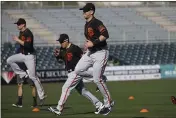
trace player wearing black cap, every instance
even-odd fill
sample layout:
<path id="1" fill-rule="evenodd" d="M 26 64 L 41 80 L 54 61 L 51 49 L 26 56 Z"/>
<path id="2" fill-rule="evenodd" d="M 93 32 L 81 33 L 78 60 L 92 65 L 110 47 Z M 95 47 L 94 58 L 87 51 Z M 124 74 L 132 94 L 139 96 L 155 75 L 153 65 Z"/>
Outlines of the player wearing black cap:
<path id="1" fill-rule="evenodd" d="M 7 64 L 9 64 L 15 73 L 21 77 L 19 78 L 22 78 L 28 75 L 29 77 L 34 83 L 37 90 L 38 95 L 40 99 L 40 105 L 43 105 L 44 100 L 46 97 L 43 87 L 39 79 L 36 74 L 35 53 L 34 55 L 34 37 L 32 32 L 26 27 L 26 23 L 25 19 L 21 18 L 19 18 L 17 22 L 13 23 L 18 25 L 17 26 L 18 30 L 20 30 L 19 35 L 19 37 L 15 36 L 13 36 L 13 40 L 17 42 L 16 43 L 20 44 L 20 48 L 19 49 L 20 53 L 16 54 L 15 54 L 11 56 L 7 59 Z M 18 62 L 24 63 L 26 66 L 29 72 L 30 73 L 28 73 L 19 67 Z"/>
<path id="2" fill-rule="evenodd" d="M 87 51 L 82 57 L 77 64 L 75 68 L 75 70 L 76 74 L 81 75 L 87 74 L 86 73 L 86 71 L 91 67 L 93 67 L 93 78 L 94 82 L 97 86 L 99 89 L 101 93 L 104 98 L 104 102 L 105 108 L 102 113 L 102 114 L 107 115 L 109 114 L 112 108 L 112 102 L 113 102 L 109 91 L 107 87 L 105 82 L 103 81 L 102 76 L 104 72 L 108 60 L 109 54 L 109 52 L 107 48 L 107 44 L 106 40 L 109 38 L 109 34 L 107 29 L 104 25 L 103 22 L 98 19 L 97 20 L 94 16 L 95 12 L 95 8 L 94 4 L 90 3 L 88 3 L 82 8 L 79 9 L 82 10 L 83 10 L 83 17 L 85 18 L 86 22 L 85 26 L 84 27 L 84 34 L 86 39 L 86 43 L 85 44 L 87 48 Z"/>
<path id="3" fill-rule="evenodd" d="M 75 75 L 74 70 L 77 63 L 81 57 L 83 53 L 83 52 L 80 47 L 77 46 L 72 43 L 69 42 L 69 38 L 67 34 L 61 34 L 59 39 L 56 41 L 59 41 L 61 45 L 61 48 L 54 51 L 54 54 L 57 59 L 62 59 L 65 63 L 66 70 L 68 71 L 68 78 L 64 84 L 62 88 L 62 92 L 60 98 L 60 99 L 56 108 L 51 107 L 47 108 L 52 112 L 56 113 L 57 115 L 61 115 L 62 111 L 64 107 L 64 105 L 67 99 L 70 94 L 71 90 L 72 90 L 75 88 L 78 92 L 78 93 L 82 95 L 91 101 L 96 108 L 96 109 L 100 109 L 96 111 L 95 114 L 98 114 L 104 107 L 103 103 L 101 102 L 85 88 L 84 84 L 82 80 L 83 77 Z M 92 77 L 91 71 L 89 74 L 90 77 Z"/>

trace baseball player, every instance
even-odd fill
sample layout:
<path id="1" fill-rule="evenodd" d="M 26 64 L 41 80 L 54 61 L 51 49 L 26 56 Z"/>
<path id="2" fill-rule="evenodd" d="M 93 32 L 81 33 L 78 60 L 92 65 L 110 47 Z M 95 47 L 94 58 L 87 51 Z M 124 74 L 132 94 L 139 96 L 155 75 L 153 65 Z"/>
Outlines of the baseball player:
<path id="1" fill-rule="evenodd" d="M 56 49 L 54 53 L 57 59 L 61 59 L 64 60 L 66 68 L 66 69 L 68 72 L 68 78 L 62 88 L 62 91 L 60 99 L 56 108 L 57 109 L 55 109 L 51 107 L 48 108 L 50 111 L 55 113 L 58 115 L 60 115 L 63 109 L 65 103 L 72 89 L 76 88 L 77 91 L 82 95 L 91 101 L 96 108 L 96 110 L 95 114 L 98 114 L 104 107 L 103 103 L 101 102 L 85 88 L 83 83 L 82 78 L 81 76 L 75 76 L 74 73 L 74 69 L 77 63 L 81 57 L 83 53 L 83 52 L 80 47 L 77 46 L 69 42 L 69 38 L 67 34 L 61 34 L 59 39 L 57 40 L 60 42 L 61 46 L 60 50 Z M 90 72 L 90 77 L 92 76 L 91 73 L 93 72 Z"/>
<path id="2" fill-rule="evenodd" d="M 75 71 L 77 75 L 82 75 L 86 74 L 87 70 L 89 67 L 93 67 L 93 78 L 94 82 L 98 87 L 100 91 L 104 98 L 104 102 L 105 108 L 103 111 L 103 114 L 106 115 L 110 113 L 112 107 L 111 106 L 111 97 L 108 89 L 105 83 L 102 79 L 102 76 L 108 60 L 109 52 L 107 48 L 107 44 L 106 39 L 110 38 L 109 37 L 109 35 L 107 29 L 102 22 L 94 17 L 95 9 L 95 8 L 94 4 L 90 3 L 88 3 L 82 8 L 79 9 L 82 10 L 83 10 L 83 15 L 86 21 L 84 33 L 86 38 L 86 45 L 88 49 L 87 51 L 82 57 L 79 61 L 75 68 Z"/>
<path id="3" fill-rule="evenodd" d="M 36 75 L 35 63 L 35 59 L 33 43 L 34 37 L 33 38 L 33 33 L 26 27 L 26 23 L 25 19 L 21 18 L 19 18 L 17 22 L 13 24 L 17 24 L 17 27 L 19 31 L 20 29 L 19 37 L 15 36 L 13 36 L 13 40 L 20 44 L 20 53 L 16 54 L 15 54 L 11 56 L 7 59 L 7 64 L 9 64 L 15 73 L 21 77 L 19 78 L 22 78 L 26 76 L 27 74 L 25 71 L 20 68 L 17 64 L 19 62 L 24 62 L 29 72 L 28 74 L 30 79 L 33 81 L 36 87 L 38 95 L 40 99 L 40 105 L 43 105 L 44 100 L 46 97 L 45 93 L 44 92 L 43 86 L 42 86 L 40 81 Z"/>
<path id="4" fill-rule="evenodd" d="M 19 75 L 17 75 L 17 79 L 18 89 L 18 102 L 17 100 L 16 104 L 12 104 L 13 108 L 14 107 L 22 108 L 22 104 L 23 92 L 23 85 L 24 81 L 27 81 L 32 89 L 33 103 L 34 104 L 30 107 L 36 107 L 37 105 L 37 100 L 36 96 L 37 97 L 36 93 L 36 89 L 34 84 L 32 80 L 28 78 L 28 75 L 22 78 L 19 77 Z M 27 72 L 25 73 L 29 73 L 26 71 L 28 71 L 26 65 L 23 63 L 17 63 L 20 68 L 25 71 Z M 16 52 L 17 54 L 20 53 L 20 46 L 21 45 L 17 44 L 17 48 Z"/>
<path id="5" fill-rule="evenodd" d="M 37 100 L 36 89 L 34 84 L 32 80 L 27 77 L 29 76 L 26 76 L 22 78 L 19 77 L 19 75 L 17 75 L 17 79 L 18 89 L 18 102 L 17 100 L 16 104 L 12 104 L 13 108 L 14 107 L 22 108 L 23 106 L 22 107 L 23 92 L 23 85 L 24 81 L 27 81 L 32 89 L 33 103 L 34 104 L 30 107 L 36 107 L 37 105 Z M 27 68 L 24 63 L 17 63 L 20 68 L 25 71 L 27 70 Z"/>

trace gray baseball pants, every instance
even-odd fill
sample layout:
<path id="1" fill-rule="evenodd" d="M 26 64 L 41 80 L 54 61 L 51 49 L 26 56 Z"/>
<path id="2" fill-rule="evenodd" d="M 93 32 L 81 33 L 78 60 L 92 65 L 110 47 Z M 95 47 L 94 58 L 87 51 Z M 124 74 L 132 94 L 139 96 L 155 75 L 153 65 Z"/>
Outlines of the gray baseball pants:
<path id="1" fill-rule="evenodd" d="M 29 73 L 28 73 L 30 80 L 31 78 L 34 83 L 36 87 L 39 98 L 42 99 L 44 98 L 44 90 L 42 85 L 39 79 L 36 75 L 36 71 L 35 66 L 36 68 L 35 61 L 35 56 L 31 54 L 27 55 L 25 55 L 21 53 L 17 54 L 15 54 L 11 56 L 7 59 L 7 64 L 9 64 L 15 73 L 19 75 L 21 79 L 22 78 L 27 74 L 27 73 L 18 66 L 17 62 L 24 62 L 27 68 Z"/>
<path id="2" fill-rule="evenodd" d="M 89 75 L 88 68 L 93 67 L 93 78 L 94 82 L 97 86 L 99 89 L 101 93 L 104 98 L 104 103 L 105 107 L 110 107 L 111 105 L 110 106 L 111 97 L 108 89 L 105 83 L 102 79 L 102 76 L 104 72 L 108 59 L 109 55 L 109 51 L 105 49 L 101 50 L 95 52 L 92 52 L 88 50 L 82 57 L 77 64 L 75 68 L 75 74 L 81 76 L 87 76 Z"/>
<path id="3" fill-rule="evenodd" d="M 73 72 L 68 73 L 68 78 L 64 84 L 62 88 L 62 92 L 60 98 L 59 102 L 58 100 L 58 105 L 61 106 L 63 106 L 65 103 L 72 90 L 75 88 L 78 92 L 78 93 L 82 95 L 91 101 L 95 107 L 99 107 L 101 103 L 97 98 L 84 87 L 84 84 L 82 80 L 82 77 L 78 75 L 76 75 L 76 74 L 73 70 Z"/>

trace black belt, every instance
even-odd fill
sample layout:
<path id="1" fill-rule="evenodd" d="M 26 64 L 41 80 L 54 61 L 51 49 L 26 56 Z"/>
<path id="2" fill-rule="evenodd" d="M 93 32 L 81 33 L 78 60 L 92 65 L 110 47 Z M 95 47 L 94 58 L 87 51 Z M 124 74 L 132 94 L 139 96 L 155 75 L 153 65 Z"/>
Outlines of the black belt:
<path id="1" fill-rule="evenodd" d="M 25 55 L 30 55 L 34 53 L 27 52 L 29 53 L 21 53 Z"/>
<path id="2" fill-rule="evenodd" d="M 67 70 L 68 72 L 69 73 L 73 71 L 74 70 L 71 69 Z"/>
<path id="3" fill-rule="evenodd" d="M 102 50 L 106 50 L 107 48 L 107 46 L 103 47 L 95 47 L 88 49 L 92 52 L 94 52 Z"/>

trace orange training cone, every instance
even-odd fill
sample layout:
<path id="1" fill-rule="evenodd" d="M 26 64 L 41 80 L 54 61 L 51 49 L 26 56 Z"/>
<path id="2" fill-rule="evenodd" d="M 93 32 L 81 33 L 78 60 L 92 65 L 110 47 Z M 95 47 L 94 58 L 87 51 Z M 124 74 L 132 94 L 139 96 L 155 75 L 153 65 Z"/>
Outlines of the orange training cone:
<path id="1" fill-rule="evenodd" d="M 39 112 L 41 110 L 39 108 L 35 108 L 31 111 L 35 112 Z"/>
<path id="2" fill-rule="evenodd" d="M 134 96 L 131 96 L 127 99 L 131 100 L 134 100 Z"/>
<path id="3" fill-rule="evenodd" d="M 150 112 L 146 109 L 143 109 L 139 112 L 143 113 Z"/>

